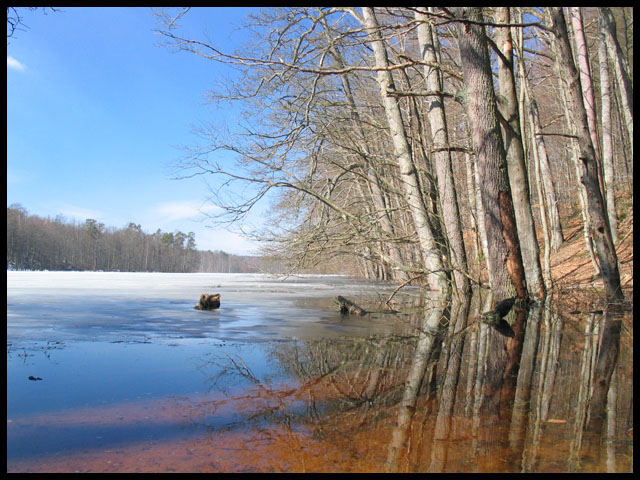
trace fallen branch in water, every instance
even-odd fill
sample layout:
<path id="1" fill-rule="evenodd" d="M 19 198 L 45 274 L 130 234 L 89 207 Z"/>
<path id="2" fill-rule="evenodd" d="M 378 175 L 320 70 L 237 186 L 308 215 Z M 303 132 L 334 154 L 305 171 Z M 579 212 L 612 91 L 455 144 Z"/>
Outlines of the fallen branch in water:
<path id="1" fill-rule="evenodd" d="M 389 304 L 392 299 L 396 294 L 399 290 L 406 286 L 411 282 L 422 277 L 423 276 L 422 274 L 411 278 L 407 280 L 396 288 L 385 302 L 386 305 L 390 307 Z"/>

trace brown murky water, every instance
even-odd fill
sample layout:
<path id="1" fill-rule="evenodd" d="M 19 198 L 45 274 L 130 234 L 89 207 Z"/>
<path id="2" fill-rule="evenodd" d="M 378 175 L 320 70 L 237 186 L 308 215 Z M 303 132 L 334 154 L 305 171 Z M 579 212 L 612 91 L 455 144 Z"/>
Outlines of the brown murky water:
<path id="1" fill-rule="evenodd" d="M 139 321 L 135 331 L 126 332 L 123 320 L 106 335 L 105 320 L 93 323 L 77 318 L 71 299 L 55 314 L 61 317 L 44 335 L 29 331 L 21 315 L 27 308 L 19 295 L 9 290 L 7 448 L 8 472 L 577 472 L 632 472 L 633 434 L 632 315 L 623 318 L 623 334 L 603 433 L 596 435 L 583 428 L 590 413 L 588 400 L 602 314 L 560 314 L 551 306 L 534 305 L 528 312 L 525 338 L 518 367 L 505 377 L 507 337 L 472 318 L 485 309 L 478 298 L 466 306 L 444 304 L 441 308 L 414 295 L 397 297 L 399 314 L 375 313 L 363 318 L 345 318 L 336 313 L 332 295 L 300 296 L 292 289 L 291 310 L 281 310 L 283 299 L 251 311 L 257 322 L 252 328 L 229 292 L 227 306 L 235 315 L 225 326 L 191 335 L 192 325 L 186 321 L 182 331 L 163 335 L 156 328 L 163 320 Z M 365 307 L 377 305 L 378 295 L 363 289 L 355 299 Z M 289 324 L 313 319 L 326 328 L 304 331 Z M 240 335 L 239 321 L 253 333 L 250 337 Z M 62 318 L 66 314 L 72 316 L 79 333 Z M 303 309 L 309 315 L 292 318 L 291 312 Z M 181 304 L 169 304 L 165 309 L 182 309 Z M 226 323 L 222 308 L 217 323 Z M 108 318 L 111 307 L 100 318 Z"/>

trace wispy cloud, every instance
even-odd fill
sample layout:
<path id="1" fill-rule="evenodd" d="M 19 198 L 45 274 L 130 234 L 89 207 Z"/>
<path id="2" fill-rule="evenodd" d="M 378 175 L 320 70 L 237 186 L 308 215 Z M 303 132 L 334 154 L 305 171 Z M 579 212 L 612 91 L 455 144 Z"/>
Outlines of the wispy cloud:
<path id="1" fill-rule="evenodd" d="M 239 233 L 231 231 L 223 226 L 213 226 L 211 222 L 207 220 L 207 215 L 214 215 L 220 212 L 220 208 L 210 203 L 204 203 L 196 201 L 172 201 L 155 204 L 149 211 L 149 215 L 144 219 L 143 228 L 147 226 L 151 231 L 159 228 L 165 231 L 179 230 L 185 232 L 195 231 L 197 248 L 201 250 L 222 250 L 228 253 L 237 254 L 249 254 L 257 250 L 257 246 Z"/>
<path id="2" fill-rule="evenodd" d="M 176 201 L 174 202 L 167 202 L 156 205 L 153 209 L 154 213 L 162 218 L 164 221 L 169 222 L 186 219 L 194 219 L 203 217 L 203 214 L 211 214 L 219 208 L 209 204 L 202 205 L 198 202 L 184 201 Z"/>
<path id="3" fill-rule="evenodd" d="M 24 71 L 26 67 L 25 66 L 25 65 L 20 62 L 16 59 L 8 55 L 7 56 L 7 68 L 9 68 L 20 71 Z"/>

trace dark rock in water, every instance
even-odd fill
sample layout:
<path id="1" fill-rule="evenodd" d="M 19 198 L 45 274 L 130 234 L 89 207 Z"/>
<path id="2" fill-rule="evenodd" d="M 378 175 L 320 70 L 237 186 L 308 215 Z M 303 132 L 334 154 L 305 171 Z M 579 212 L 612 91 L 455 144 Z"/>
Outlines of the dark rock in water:
<path id="1" fill-rule="evenodd" d="M 211 310 L 216 309 L 220 307 L 220 300 L 221 294 L 207 294 L 203 293 L 201 296 L 198 304 L 194 306 L 195 309 L 202 310 Z"/>

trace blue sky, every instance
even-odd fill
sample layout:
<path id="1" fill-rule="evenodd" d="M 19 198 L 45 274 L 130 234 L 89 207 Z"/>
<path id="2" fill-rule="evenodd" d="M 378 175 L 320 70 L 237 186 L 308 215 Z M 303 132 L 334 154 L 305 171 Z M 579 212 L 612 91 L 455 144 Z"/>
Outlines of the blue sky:
<path id="1" fill-rule="evenodd" d="M 208 191 L 203 177 L 175 181 L 171 164 L 182 156 L 181 148 L 198 142 L 192 130 L 203 123 L 233 117 L 230 112 L 215 109 L 205 101 L 205 92 L 231 73 L 224 65 L 186 53 L 159 46 L 161 37 L 154 32 L 157 21 L 150 8 L 112 7 L 65 7 L 62 12 L 22 11 L 23 21 L 28 27 L 16 33 L 7 45 L 7 206 L 18 202 L 32 214 L 54 217 L 59 214 L 82 223 L 91 217 L 108 226 L 123 227 L 133 221 L 152 234 L 155 230 L 195 232 L 198 249 L 222 250 L 238 254 L 255 253 L 255 246 L 241 237 L 220 227 L 207 229 L 198 208 L 213 213 L 213 206 L 206 202 Z M 243 32 L 235 30 L 251 8 L 193 8 L 179 23 L 200 39 L 205 29 L 213 43 L 229 50 L 242 41 Z"/>

